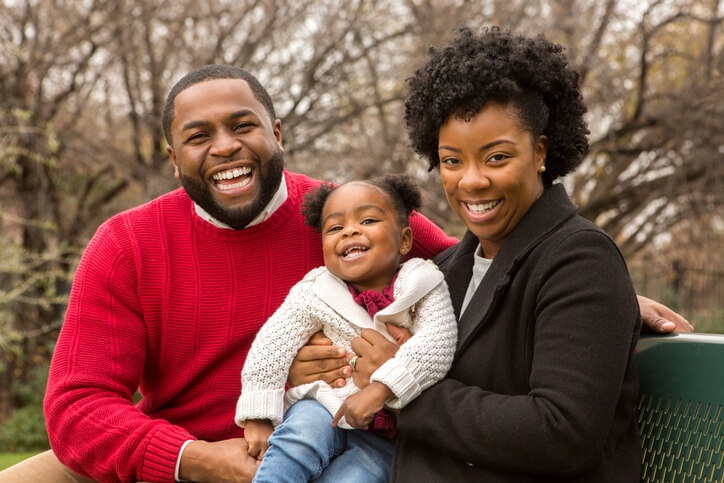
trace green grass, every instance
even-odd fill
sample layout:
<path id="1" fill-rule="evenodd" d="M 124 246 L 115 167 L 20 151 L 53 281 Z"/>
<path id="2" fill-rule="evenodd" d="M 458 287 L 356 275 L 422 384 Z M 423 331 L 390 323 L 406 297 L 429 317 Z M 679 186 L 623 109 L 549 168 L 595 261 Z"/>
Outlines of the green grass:
<path id="1" fill-rule="evenodd" d="M 0 453 L 0 470 L 2 470 L 34 455 L 38 453 L 38 451 L 33 451 L 29 452 L 9 453 Z"/>

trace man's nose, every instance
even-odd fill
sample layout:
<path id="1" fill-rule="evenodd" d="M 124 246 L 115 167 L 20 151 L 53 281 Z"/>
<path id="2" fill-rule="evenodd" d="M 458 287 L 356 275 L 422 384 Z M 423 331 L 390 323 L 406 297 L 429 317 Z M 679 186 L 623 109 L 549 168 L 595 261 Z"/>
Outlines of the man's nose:
<path id="1" fill-rule="evenodd" d="M 242 147 L 242 142 L 227 129 L 221 129 L 215 134 L 211 148 L 210 153 L 212 156 L 229 157 L 239 151 Z"/>

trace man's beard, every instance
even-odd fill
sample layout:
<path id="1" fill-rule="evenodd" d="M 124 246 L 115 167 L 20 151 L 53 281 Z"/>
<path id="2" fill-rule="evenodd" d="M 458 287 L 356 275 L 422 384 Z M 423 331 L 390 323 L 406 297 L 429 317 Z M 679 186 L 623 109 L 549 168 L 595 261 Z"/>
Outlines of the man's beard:
<path id="1" fill-rule="evenodd" d="M 209 186 L 201 179 L 190 178 L 180 172 L 181 184 L 190 198 L 214 218 L 234 229 L 241 229 L 247 226 L 264 208 L 269 202 L 277 190 L 281 181 L 283 170 L 283 157 L 281 151 L 277 149 L 277 152 L 257 169 L 256 182 L 260 183 L 261 188 L 258 195 L 249 205 L 239 208 L 228 208 L 217 202 L 212 195 Z"/>

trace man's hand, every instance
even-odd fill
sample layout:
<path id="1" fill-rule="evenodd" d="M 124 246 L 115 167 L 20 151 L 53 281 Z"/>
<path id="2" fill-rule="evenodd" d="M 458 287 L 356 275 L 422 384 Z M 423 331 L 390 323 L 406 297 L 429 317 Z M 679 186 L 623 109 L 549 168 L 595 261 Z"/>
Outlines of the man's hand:
<path id="1" fill-rule="evenodd" d="M 366 429 L 373 420 L 376 413 L 382 409 L 386 400 L 394 396 L 392 392 L 388 387 L 381 383 L 376 381 L 368 385 L 363 389 L 356 393 L 347 397 L 333 419 L 332 425 L 336 427 L 338 423 L 343 416 L 348 424 L 353 427 L 359 429 Z"/>
<path id="2" fill-rule="evenodd" d="M 268 440 L 273 431 L 273 425 L 267 420 L 246 420 L 244 427 L 244 437 L 248 444 L 248 454 L 258 460 L 262 460 L 263 456 L 268 448 Z"/>
<path id="3" fill-rule="evenodd" d="M 399 346 L 385 338 L 382 334 L 372 329 L 362 329 L 360 337 L 355 338 L 350 342 L 354 351 L 358 356 L 355 366 L 356 370 L 353 375 L 353 381 L 358 388 L 364 388 L 369 384 L 369 380 L 372 374 L 385 362 L 389 359 L 395 356 Z"/>
<path id="4" fill-rule="evenodd" d="M 289 371 L 287 382 L 289 387 L 294 387 L 319 380 L 326 382 L 333 387 L 341 387 L 345 385 L 346 378 L 352 375 L 353 371 L 348 364 L 347 352 L 344 348 L 332 345 L 332 341 L 324 336 L 320 331 L 312 336 L 305 346 L 300 349 L 293 361 Z"/>
<path id="5" fill-rule="evenodd" d="M 181 459 L 179 473 L 180 479 L 202 483 L 228 483 L 250 482 L 254 476 L 260 462 L 248 454 L 248 444 L 243 438 L 236 438 L 215 442 L 209 442 L 200 440 L 189 443 L 184 450 Z"/>
<path id="6" fill-rule="evenodd" d="M 661 334 L 676 332 L 691 332 L 694 330 L 692 325 L 684 318 L 664 305 L 643 296 L 637 295 L 643 322 L 643 330 Z"/>

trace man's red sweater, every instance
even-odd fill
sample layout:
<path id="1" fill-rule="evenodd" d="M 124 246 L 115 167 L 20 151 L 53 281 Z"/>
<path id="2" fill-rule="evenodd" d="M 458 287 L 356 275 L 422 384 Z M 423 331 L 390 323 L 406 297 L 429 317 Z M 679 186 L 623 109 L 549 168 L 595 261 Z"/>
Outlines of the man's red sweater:
<path id="1" fill-rule="evenodd" d="M 200 218 L 183 189 L 177 189 L 146 204 L 112 217 L 99 228 L 85 251 L 76 272 L 65 321 L 55 348 L 44 405 L 51 446 L 59 459 L 74 470 L 99 481 L 172 481 L 180 447 L 188 439 L 219 440 L 243 436 L 243 430 L 234 424 L 235 403 L 240 391 L 240 372 L 255 333 L 283 301 L 290 288 L 311 269 L 323 264 L 320 236 L 304 224 L 300 209 L 303 194 L 321 183 L 301 175 L 285 172 L 289 197 L 266 222 L 241 230 L 222 230 Z M 410 218 L 415 240 L 411 256 L 430 257 L 455 243 L 421 214 Z M 137 388 L 145 396 L 136 407 L 132 401 Z"/>

